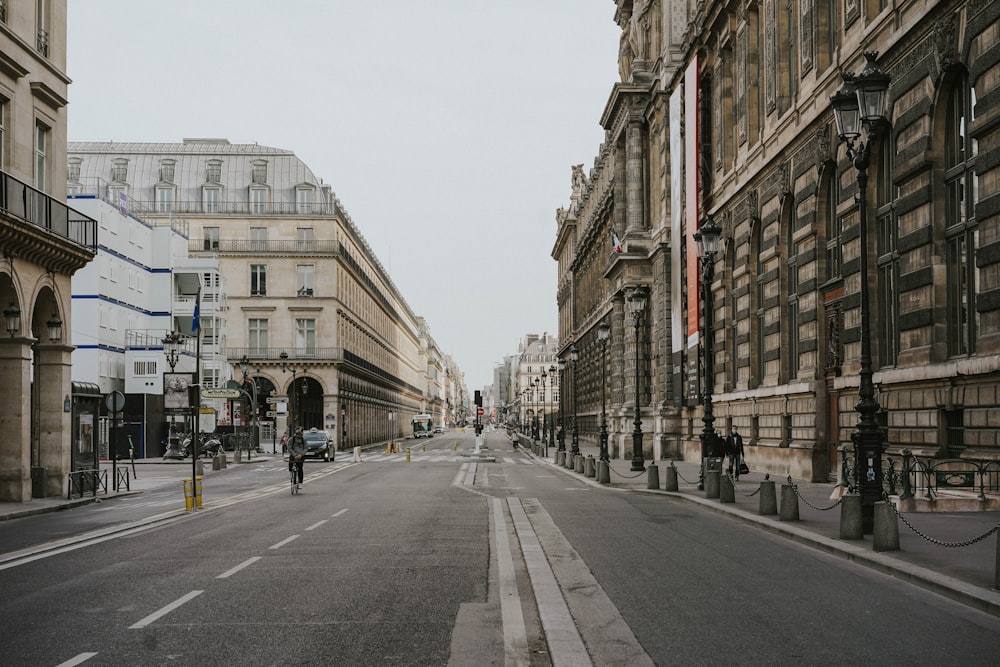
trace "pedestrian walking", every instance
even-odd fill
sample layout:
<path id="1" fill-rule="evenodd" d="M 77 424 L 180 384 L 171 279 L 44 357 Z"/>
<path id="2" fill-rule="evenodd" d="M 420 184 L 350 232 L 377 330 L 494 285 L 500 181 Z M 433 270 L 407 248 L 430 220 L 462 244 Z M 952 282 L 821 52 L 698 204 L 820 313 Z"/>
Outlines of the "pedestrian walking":
<path id="1" fill-rule="evenodd" d="M 740 473 L 740 465 L 744 456 L 744 443 L 742 437 L 734 424 L 725 440 L 724 450 L 728 460 L 728 467 L 727 472 L 732 475 L 738 481 Z"/>

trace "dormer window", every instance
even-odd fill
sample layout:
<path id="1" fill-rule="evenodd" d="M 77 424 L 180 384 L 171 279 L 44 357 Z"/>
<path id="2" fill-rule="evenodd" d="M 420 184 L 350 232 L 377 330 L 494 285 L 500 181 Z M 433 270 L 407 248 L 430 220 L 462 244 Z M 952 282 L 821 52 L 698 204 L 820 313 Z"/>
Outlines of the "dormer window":
<path id="1" fill-rule="evenodd" d="M 305 215 L 311 214 L 314 200 L 314 189 L 310 187 L 301 187 L 296 189 L 296 209 L 298 214 Z"/>
<path id="2" fill-rule="evenodd" d="M 111 178 L 112 182 L 121 183 L 127 182 L 127 168 L 128 164 L 126 159 L 115 159 L 112 165 Z"/>
<path id="3" fill-rule="evenodd" d="M 265 184 L 267 181 L 267 162 L 263 160 L 258 160 L 253 162 L 252 169 L 252 184 Z"/>
<path id="4" fill-rule="evenodd" d="M 221 183 L 222 160 L 210 160 L 207 165 L 206 176 L 206 181 L 213 183 Z"/>
<path id="5" fill-rule="evenodd" d="M 171 159 L 172 160 L 163 160 L 160 162 L 159 173 L 159 181 L 166 183 L 171 183 L 174 181 L 175 173 L 175 161 Z"/>
<path id="6" fill-rule="evenodd" d="M 68 168 L 67 177 L 69 181 L 76 183 L 80 181 L 82 159 L 78 158 L 71 158 L 68 163 Z"/>

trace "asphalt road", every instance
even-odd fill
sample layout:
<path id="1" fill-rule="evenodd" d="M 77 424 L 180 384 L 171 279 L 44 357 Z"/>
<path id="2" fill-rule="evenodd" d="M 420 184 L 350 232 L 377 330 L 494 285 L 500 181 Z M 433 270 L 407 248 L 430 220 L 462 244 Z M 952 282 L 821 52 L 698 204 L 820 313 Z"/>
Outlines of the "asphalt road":
<path id="1" fill-rule="evenodd" d="M 515 451 L 501 433 L 488 433 L 485 442 L 491 463 L 470 455 L 472 434 L 437 436 L 407 462 L 400 457 L 366 456 L 365 463 L 310 463 L 301 495 L 291 496 L 281 461 L 244 465 L 206 479 L 206 510 L 178 514 L 184 503 L 172 482 L 142 495 L 0 525 L 0 551 L 29 548 L 57 536 L 68 543 L 82 532 L 133 525 L 152 516 L 180 515 L 77 548 L 0 567 L 0 657 L 9 665 L 505 665 L 696 665 L 700 664 L 841 665 L 848 663 L 994 665 L 1000 644 L 1000 620 L 876 572 L 830 557 L 680 501 L 598 487 Z"/>

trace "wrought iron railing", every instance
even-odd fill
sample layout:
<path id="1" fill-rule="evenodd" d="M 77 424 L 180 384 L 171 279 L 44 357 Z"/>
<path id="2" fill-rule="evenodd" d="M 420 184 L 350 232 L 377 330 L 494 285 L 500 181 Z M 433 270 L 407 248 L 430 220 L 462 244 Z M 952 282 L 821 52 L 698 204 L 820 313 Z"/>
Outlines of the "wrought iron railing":
<path id="1" fill-rule="evenodd" d="M 335 240 L 268 240 L 226 239 L 217 240 L 209 239 L 192 239 L 189 243 L 189 250 L 196 252 L 203 252 L 265 254 L 339 254 L 341 245 Z"/>
<path id="2" fill-rule="evenodd" d="M 985 501 L 988 495 L 1000 495 L 1000 461 L 963 459 L 940 459 L 928 457 L 921 459 L 913 455 L 909 449 L 903 449 L 900 456 L 890 455 L 882 456 L 882 487 L 888 495 L 898 495 L 903 500 L 919 497 L 932 501 L 943 491 L 963 491 L 976 494 L 978 500 Z M 852 450 L 846 446 L 841 448 L 842 455 L 841 462 L 843 483 L 851 487 L 857 487 L 856 468 Z"/>
<path id="3" fill-rule="evenodd" d="M 81 498 L 88 493 L 96 497 L 98 492 L 107 493 L 107 471 L 104 469 L 85 469 L 68 473 L 69 479 L 67 499 L 71 499 L 76 496 Z"/>
<path id="4" fill-rule="evenodd" d="M 248 200 L 206 201 L 199 200 L 185 201 L 159 202 L 147 200 L 136 200 L 139 204 L 152 213 L 165 215 L 169 213 L 181 214 L 262 216 L 273 215 L 318 216 L 334 215 L 336 207 L 331 203 L 317 201 L 310 204 L 304 204 L 296 202 L 252 202 Z"/>
<path id="5" fill-rule="evenodd" d="M 97 222 L 71 208 L 64 203 L 4 172 L 0 172 L 0 207 L 4 212 L 96 252 L 97 244 Z"/>
<path id="6" fill-rule="evenodd" d="M 226 351 L 227 360 L 232 363 L 238 362 L 245 355 L 252 365 L 256 363 L 279 364 L 283 361 L 280 356 L 283 352 L 288 355 L 285 361 L 291 364 L 304 361 L 317 362 L 344 361 L 344 348 L 336 347 L 297 348 L 269 347 L 265 348 L 259 347 L 229 347 Z"/>

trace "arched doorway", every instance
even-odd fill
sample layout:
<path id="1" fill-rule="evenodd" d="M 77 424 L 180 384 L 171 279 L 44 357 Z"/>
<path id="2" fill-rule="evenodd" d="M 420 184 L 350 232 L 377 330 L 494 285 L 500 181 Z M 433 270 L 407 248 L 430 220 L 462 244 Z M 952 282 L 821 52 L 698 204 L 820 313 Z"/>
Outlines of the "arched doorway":
<path id="1" fill-rule="evenodd" d="M 295 378 L 296 379 L 290 390 L 290 399 L 293 405 L 294 417 L 295 422 L 307 430 L 313 427 L 320 429 L 324 428 L 323 410 L 324 400 L 323 388 L 317 380 L 309 376 Z"/>

